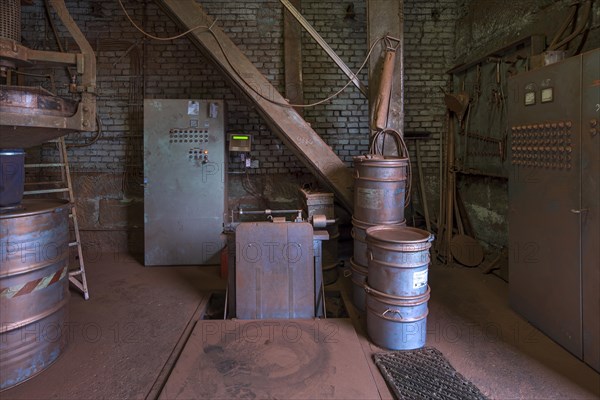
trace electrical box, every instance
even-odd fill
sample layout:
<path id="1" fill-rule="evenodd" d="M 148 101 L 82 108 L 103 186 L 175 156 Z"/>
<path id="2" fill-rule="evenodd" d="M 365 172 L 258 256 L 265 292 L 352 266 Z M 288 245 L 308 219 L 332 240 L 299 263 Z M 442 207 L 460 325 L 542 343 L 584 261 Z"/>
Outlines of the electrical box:
<path id="1" fill-rule="evenodd" d="M 225 156 L 224 103 L 220 100 L 187 100 L 145 99 L 144 104 L 144 205 L 145 265 L 191 265 L 220 264 L 220 250 L 224 247 L 223 223 L 226 206 L 226 186 L 227 168 Z"/>
<path id="2" fill-rule="evenodd" d="M 519 74 L 509 80 L 508 116 L 510 173 L 509 178 L 509 292 L 511 306 L 539 329 L 596 370 L 600 371 L 600 218 L 600 71 L 600 50 L 596 50 L 535 70 Z"/>
<path id="3" fill-rule="evenodd" d="M 247 134 L 229 134 L 229 152 L 251 152 L 251 146 L 252 136 Z"/>

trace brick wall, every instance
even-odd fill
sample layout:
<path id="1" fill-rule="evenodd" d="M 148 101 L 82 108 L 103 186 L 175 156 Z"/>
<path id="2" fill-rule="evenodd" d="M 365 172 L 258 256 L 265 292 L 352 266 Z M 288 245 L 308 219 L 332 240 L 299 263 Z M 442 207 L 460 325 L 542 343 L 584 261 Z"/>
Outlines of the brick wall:
<path id="1" fill-rule="evenodd" d="M 146 39 L 127 21 L 117 2 L 68 0 L 67 7 L 97 53 L 98 75 L 98 109 L 103 128 L 103 135 L 91 146 L 70 148 L 69 154 L 73 169 L 84 181 L 87 174 L 108 174 L 117 181 L 110 192 L 94 193 L 92 186 L 85 194 L 87 202 L 91 201 L 94 215 L 98 215 L 102 199 L 118 200 L 141 197 L 142 157 L 142 99 L 147 98 L 223 98 L 227 103 L 227 125 L 229 131 L 254 134 L 252 157 L 258 160 L 261 167 L 247 171 L 265 182 L 274 174 L 293 174 L 301 184 L 307 181 L 307 171 L 300 162 L 268 129 L 251 104 L 231 89 L 221 75 L 185 37 L 165 43 Z M 438 86 L 448 86 L 444 72 L 451 64 L 455 12 L 454 1 L 412 1 L 405 1 L 406 130 L 431 131 L 433 139 L 422 146 L 427 185 L 432 195 L 436 193 L 438 162 L 438 139 L 444 128 L 444 107 Z M 284 87 L 282 7 L 277 0 L 259 0 L 243 2 L 208 0 L 201 4 L 264 75 L 282 92 Z M 352 84 L 342 95 L 326 104 L 304 110 L 305 118 L 350 168 L 353 156 L 366 152 L 368 144 L 368 102 Z M 365 1 L 354 1 L 354 18 L 345 18 L 347 4 L 334 1 L 303 0 L 302 13 L 353 71 L 359 67 L 367 53 Z M 303 74 L 305 103 L 320 100 L 345 85 L 347 78 L 308 34 L 303 33 Z M 46 20 L 41 2 L 22 7 L 25 44 L 32 48 L 56 50 L 56 43 Z M 177 34 L 181 30 L 151 2 L 124 0 L 124 4 L 132 17 L 149 32 L 163 37 Z M 57 91 L 65 95 L 67 77 L 63 68 L 54 68 L 52 73 Z M 70 136 L 71 143 L 84 143 L 95 137 L 93 132 Z M 75 46 L 55 17 L 61 38 L 70 50 Z M 230 170 L 243 171 L 240 161 L 231 156 Z M 103 226 L 99 217 L 89 223 L 91 227 L 112 229 L 115 225 Z M 29 78 L 30 82 L 37 82 L 51 89 L 48 79 Z M 41 154 L 48 159 L 55 153 L 46 148 Z M 367 74 L 365 70 L 359 77 L 367 84 Z"/>
<path id="2" fill-rule="evenodd" d="M 405 30 L 405 49 L 404 53 L 405 71 L 405 131 L 429 132 L 432 136 L 430 140 L 420 142 L 420 151 L 423 167 L 423 176 L 428 197 L 428 204 L 432 217 L 437 214 L 439 198 L 439 182 L 440 140 L 446 130 L 445 115 L 446 109 L 443 99 L 442 89 L 450 90 L 450 81 L 446 71 L 453 67 L 454 55 L 454 35 L 457 10 L 455 0 L 422 1 L 408 0 L 404 4 Z M 411 140 L 407 143 L 411 155 L 413 175 L 413 187 L 417 186 L 415 144 Z M 418 209 L 423 210 L 418 195 L 413 196 Z"/>

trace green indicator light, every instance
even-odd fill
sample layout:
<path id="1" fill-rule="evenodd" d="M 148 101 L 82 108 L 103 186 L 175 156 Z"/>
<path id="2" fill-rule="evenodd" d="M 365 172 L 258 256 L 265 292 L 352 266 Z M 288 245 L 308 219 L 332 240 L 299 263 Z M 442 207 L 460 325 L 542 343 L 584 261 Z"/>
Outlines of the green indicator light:
<path id="1" fill-rule="evenodd" d="M 248 140 L 249 138 L 249 136 L 235 136 L 234 134 L 233 139 L 236 140 Z"/>

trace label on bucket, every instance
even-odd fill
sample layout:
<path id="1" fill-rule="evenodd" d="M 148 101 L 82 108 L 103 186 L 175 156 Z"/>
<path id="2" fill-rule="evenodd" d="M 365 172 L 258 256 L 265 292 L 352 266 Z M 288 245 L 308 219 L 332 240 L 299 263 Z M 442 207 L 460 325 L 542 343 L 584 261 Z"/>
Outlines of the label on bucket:
<path id="1" fill-rule="evenodd" d="M 426 268 L 426 270 L 415 272 L 413 274 L 413 289 L 417 289 L 423 287 L 427 285 L 428 275 L 428 271 Z"/>
<path id="2" fill-rule="evenodd" d="M 373 209 L 377 210 L 383 208 L 384 191 L 383 189 L 363 188 L 359 187 L 357 190 L 357 206 L 361 208 Z"/>

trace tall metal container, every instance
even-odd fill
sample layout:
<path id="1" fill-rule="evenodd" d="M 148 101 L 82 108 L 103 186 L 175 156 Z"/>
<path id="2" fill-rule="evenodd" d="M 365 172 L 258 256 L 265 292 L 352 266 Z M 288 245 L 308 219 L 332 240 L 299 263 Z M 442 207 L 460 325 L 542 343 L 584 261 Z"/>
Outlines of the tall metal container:
<path id="1" fill-rule="evenodd" d="M 430 288 L 420 296 L 403 297 L 390 295 L 371 288 L 367 285 L 365 289 L 367 294 L 366 304 L 367 310 L 367 332 L 372 341 L 377 345 L 392 350 L 411 350 L 423 347 L 426 341 L 426 327 L 428 311 L 428 301 L 430 297 Z"/>
<path id="2" fill-rule="evenodd" d="M 426 334 L 426 319 L 428 312 L 427 304 L 430 294 L 428 284 L 428 268 L 430 260 L 429 250 L 434 237 L 429 232 L 410 227 L 383 225 L 366 229 L 368 265 L 368 277 L 366 286 L 367 331 L 374 344 L 395 350 L 408 350 L 424 347 Z"/>
<path id="3" fill-rule="evenodd" d="M 353 158 L 355 170 L 354 205 L 353 217 L 357 220 L 376 225 L 383 224 L 398 224 L 405 220 L 404 213 L 408 170 L 408 158 L 389 157 L 370 154 Z"/>
<path id="4" fill-rule="evenodd" d="M 337 221 L 336 223 L 329 225 L 325 228 L 329 235 L 329 240 L 323 242 L 322 247 L 322 253 L 323 257 L 322 261 L 323 281 L 326 286 L 333 283 L 337 280 L 338 276 L 336 267 L 338 263 L 338 251 L 339 229 Z M 334 197 L 333 193 L 323 192 L 315 192 L 304 189 L 299 189 L 303 200 L 305 209 L 309 218 L 315 215 L 324 215 L 328 219 L 335 219 L 334 206 Z"/>
<path id="5" fill-rule="evenodd" d="M 0 214 L 0 390 L 4 390 L 20 383 L 38 374 L 55 361 L 67 345 L 67 330 L 65 326 L 68 316 L 68 280 L 69 206 L 67 201 L 32 199 L 23 201 L 21 210 Z"/>
<path id="6" fill-rule="evenodd" d="M 430 259 L 429 250 L 434 237 L 428 232 L 417 228 L 392 226 L 376 226 L 367 229 L 366 233 L 368 264 L 369 273 L 368 278 L 369 285 L 374 289 L 395 296 L 420 296 L 427 290 L 428 270 Z"/>
<path id="7" fill-rule="evenodd" d="M 366 230 L 374 226 L 378 226 L 378 224 L 371 224 L 366 222 L 360 221 L 353 217 L 352 220 L 353 228 L 351 234 L 354 240 L 353 245 L 353 252 L 354 262 L 364 267 L 368 267 L 367 250 L 367 239 Z M 406 219 L 398 224 L 390 225 L 391 226 L 406 226 Z"/>

